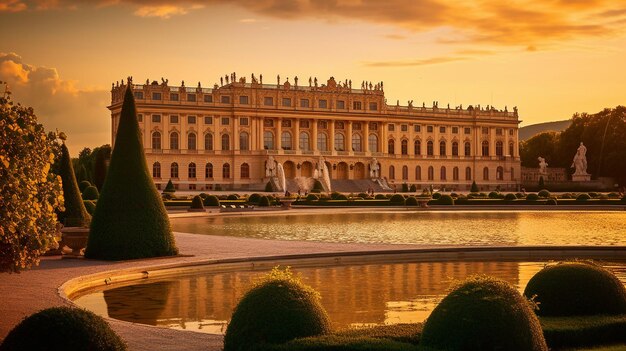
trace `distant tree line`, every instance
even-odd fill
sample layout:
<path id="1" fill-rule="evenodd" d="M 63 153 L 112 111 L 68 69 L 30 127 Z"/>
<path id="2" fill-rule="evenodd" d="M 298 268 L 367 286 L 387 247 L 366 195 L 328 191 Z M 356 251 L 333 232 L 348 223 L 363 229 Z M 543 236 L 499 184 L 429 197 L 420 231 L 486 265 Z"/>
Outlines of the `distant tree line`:
<path id="1" fill-rule="evenodd" d="M 77 181 L 80 182 L 85 180 L 96 186 L 100 191 L 103 185 L 111 155 L 111 146 L 107 144 L 95 148 L 92 150 L 87 147 L 83 148 L 79 153 L 78 158 L 73 158 L 72 161 Z"/>
<path id="2" fill-rule="evenodd" d="M 573 115 L 571 125 L 562 132 L 544 132 L 536 135 L 520 144 L 520 154 L 522 166 L 538 168 L 538 156 L 545 157 L 549 167 L 558 167 L 567 168 L 571 175 L 574 171 L 570 167 L 579 144 L 583 142 L 587 148 L 588 173 L 592 174 L 592 177 L 613 177 L 621 184 L 626 184 L 626 106 L 618 106 L 612 109 L 607 108 L 595 114 L 577 113 Z"/>

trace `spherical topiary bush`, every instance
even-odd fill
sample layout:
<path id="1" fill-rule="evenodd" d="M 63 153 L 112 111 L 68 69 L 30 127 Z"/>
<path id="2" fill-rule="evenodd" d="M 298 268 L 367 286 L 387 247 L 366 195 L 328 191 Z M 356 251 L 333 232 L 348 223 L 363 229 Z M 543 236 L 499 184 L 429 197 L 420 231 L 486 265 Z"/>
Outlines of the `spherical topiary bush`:
<path id="1" fill-rule="evenodd" d="M 519 199 L 521 199 L 525 197 L 524 194 L 523 194 L 519 192 L 514 195 Z"/>
<path id="2" fill-rule="evenodd" d="M 395 205 L 404 205 L 405 203 L 405 199 L 402 195 L 398 194 L 394 194 L 390 199 L 390 202 Z"/>
<path id="3" fill-rule="evenodd" d="M 428 349 L 443 350 L 506 350 L 513 351 L 548 350 L 539 321 L 528 303 L 515 288 L 505 281 L 485 276 L 477 276 L 468 279 L 458 284 L 440 303 L 432 312 L 425 323 L 421 338 L 420 345 Z"/>
<path id="4" fill-rule="evenodd" d="M 267 207 L 270 206 L 271 202 L 270 198 L 267 196 L 261 196 L 260 200 L 259 201 L 259 206 L 263 207 Z"/>
<path id="5" fill-rule="evenodd" d="M 544 189 L 540 191 L 539 190 L 538 195 L 539 197 L 546 198 L 550 197 L 550 192 L 548 190 Z"/>
<path id="6" fill-rule="evenodd" d="M 364 199 L 369 197 L 368 194 L 364 193 L 360 193 L 356 196 L 359 197 L 364 198 Z"/>
<path id="7" fill-rule="evenodd" d="M 509 193 L 505 195 L 504 199 L 508 201 L 512 201 L 517 200 L 517 196 L 516 195 L 512 193 Z"/>
<path id="8" fill-rule="evenodd" d="M 405 204 L 407 206 L 418 206 L 418 202 L 416 198 L 412 196 L 410 196 L 410 197 L 406 199 Z"/>
<path id="9" fill-rule="evenodd" d="M 443 195 L 437 200 L 437 204 L 440 205 L 454 205 L 454 199 L 449 195 Z"/>
<path id="10" fill-rule="evenodd" d="M 240 197 L 236 194 L 232 194 L 228 195 L 226 199 L 229 200 L 238 200 L 239 198 Z"/>
<path id="11" fill-rule="evenodd" d="M 374 198 L 379 200 L 383 200 L 388 198 L 383 194 L 376 194 Z"/>
<path id="12" fill-rule="evenodd" d="M 95 212 L 96 204 L 97 203 L 93 200 L 84 200 L 83 203 L 87 212 L 91 215 Z"/>
<path id="13" fill-rule="evenodd" d="M 126 345 L 117 334 L 113 331 L 105 320 L 91 312 L 77 308 L 55 307 L 40 311 L 26 318 L 11 331 L 0 346 L 0 350 L 4 351 L 33 350 L 107 350 L 127 350 Z"/>
<path id="14" fill-rule="evenodd" d="M 581 194 L 580 194 L 576 197 L 576 201 L 586 201 L 591 199 L 591 196 L 589 194 L 583 193 Z"/>
<path id="15" fill-rule="evenodd" d="M 626 203 L 626 196 L 624 196 L 623 198 L 622 196 L 621 202 Z"/>
<path id="16" fill-rule="evenodd" d="M 600 197 L 599 196 L 600 194 L 596 192 L 589 192 L 588 195 L 592 198 Z"/>
<path id="17" fill-rule="evenodd" d="M 545 316 L 563 316 L 609 314 L 626 314 L 626 288 L 614 274 L 605 268 L 589 262 L 564 262 L 544 268 L 531 278 L 524 291 L 524 295 L 530 298 L 536 296 L 534 300 L 539 303 L 538 315 Z"/>
<path id="18" fill-rule="evenodd" d="M 308 194 L 306 198 L 306 201 L 315 201 L 319 200 L 319 197 L 317 195 L 313 194 Z"/>
<path id="19" fill-rule="evenodd" d="M 531 193 L 526 196 L 526 200 L 531 201 L 535 201 L 539 200 L 539 196 L 537 194 Z"/>
<path id="20" fill-rule="evenodd" d="M 99 196 L 99 193 L 97 187 L 93 186 L 88 186 L 87 189 L 86 187 L 82 193 L 82 196 L 83 200 L 97 200 Z"/>
<path id="21" fill-rule="evenodd" d="M 330 195 L 331 199 L 333 200 L 337 200 L 337 198 L 342 194 L 338 192 L 332 192 Z"/>
<path id="22" fill-rule="evenodd" d="M 493 199 L 497 199 L 499 197 L 499 193 L 497 192 L 493 191 L 488 194 L 489 199 L 490 198 Z"/>
<path id="23" fill-rule="evenodd" d="M 319 293 L 304 284 L 287 270 L 283 271 L 276 268 L 244 295 L 234 310 L 231 320 L 227 328 L 224 339 L 224 351 L 230 351 L 249 350 L 253 347 L 266 343 L 271 344 L 283 343 L 296 338 L 326 334 L 330 333 L 330 322 L 327 314 L 320 302 Z"/>
<path id="24" fill-rule="evenodd" d="M 556 198 L 551 198 L 547 200 L 546 204 L 549 205 L 558 205 L 558 202 Z"/>
<path id="25" fill-rule="evenodd" d="M 88 187 L 92 185 L 89 181 L 85 180 L 83 180 L 77 185 L 79 185 L 79 189 L 81 192 L 81 193 Z"/>
<path id="26" fill-rule="evenodd" d="M 348 197 L 344 194 L 340 194 L 338 195 L 333 199 L 336 200 L 348 200 Z"/>
<path id="27" fill-rule="evenodd" d="M 203 201 L 204 206 L 217 207 L 221 206 L 220 205 L 220 200 L 214 195 L 208 195 Z"/>
<path id="28" fill-rule="evenodd" d="M 258 203 L 260 199 L 261 195 L 257 193 L 252 193 L 248 198 L 248 203 Z"/>
<path id="29" fill-rule="evenodd" d="M 440 197 L 441 199 L 442 194 L 440 193 L 433 193 L 432 196 L 433 199 L 438 200 Z"/>
<path id="30" fill-rule="evenodd" d="M 619 199 L 619 194 L 614 192 L 609 193 L 607 196 L 609 197 L 607 198 L 615 199 Z"/>
<path id="31" fill-rule="evenodd" d="M 264 191 L 266 192 L 270 192 L 274 191 L 274 189 L 271 183 L 271 182 L 268 181 L 265 187 Z"/>
<path id="32" fill-rule="evenodd" d="M 197 195 L 193 197 L 191 205 L 191 209 L 196 210 L 203 210 L 204 208 L 203 202 L 202 198 L 198 195 Z"/>

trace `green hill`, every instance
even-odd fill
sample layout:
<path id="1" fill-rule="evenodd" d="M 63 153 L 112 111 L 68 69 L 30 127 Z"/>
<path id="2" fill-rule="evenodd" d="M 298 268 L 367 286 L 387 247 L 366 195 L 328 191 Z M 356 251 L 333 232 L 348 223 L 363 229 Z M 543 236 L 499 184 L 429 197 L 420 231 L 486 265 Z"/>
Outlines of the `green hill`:
<path id="1" fill-rule="evenodd" d="M 555 131 L 560 132 L 566 129 L 571 124 L 571 120 L 565 120 L 561 121 L 557 121 L 547 122 L 525 126 L 519 129 L 519 135 L 520 141 L 526 140 L 535 135 L 542 132 L 551 131 Z"/>

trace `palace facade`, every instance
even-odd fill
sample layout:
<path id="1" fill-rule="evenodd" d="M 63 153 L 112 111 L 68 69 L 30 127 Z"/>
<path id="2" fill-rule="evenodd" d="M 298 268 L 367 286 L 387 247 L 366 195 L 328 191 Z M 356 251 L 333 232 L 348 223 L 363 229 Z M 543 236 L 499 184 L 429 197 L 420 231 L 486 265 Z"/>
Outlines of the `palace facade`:
<path id="1" fill-rule="evenodd" d="M 483 189 L 516 189 L 521 177 L 518 138 L 519 117 L 516 108 L 512 111 L 474 106 L 440 107 L 436 101 L 430 106 L 413 106 L 412 101 L 405 106 L 387 104 L 382 83 L 362 82 L 359 89 L 352 88 L 352 81 L 337 82 L 332 76 L 324 85 L 312 79 L 304 86 L 277 78 L 275 84 L 264 84 L 261 76 L 248 82 L 232 73 L 212 88 L 178 86 L 169 86 L 166 80 L 132 84 L 147 162 L 157 187 L 163 188 L 170 178 L 177 188 L 183 190 L 239 189 L 262 190 L 273 174 L 268 174 L 268 160 L 274 160 L 282 165 L 288 186 L 295 179 L 306 179 L 316 176 L 321 163 L 326 164 L 334 191 L 375 178 L 382 188 L 389 190 L 406 183 L 422 188 L 429 187 L 468 190 L 473 180 Z M 113 85 L 111 93 L 112 141 L 114 145 L 125 86 L 124 81 Z"/>

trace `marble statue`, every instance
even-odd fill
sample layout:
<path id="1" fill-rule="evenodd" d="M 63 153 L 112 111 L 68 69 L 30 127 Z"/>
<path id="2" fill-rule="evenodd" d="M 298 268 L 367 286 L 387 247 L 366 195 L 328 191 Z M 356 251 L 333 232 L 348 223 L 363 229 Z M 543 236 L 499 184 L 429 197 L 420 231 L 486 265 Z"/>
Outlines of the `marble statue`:
<path id="1" fill-rule="evenodd" d="M 276 171 L 276 163 L 273 157 L 274 156 L 269 156 L 267 161 L 266 162 L 266 177 L 272 177 L 276 175 L 275 173 Z"/>
<path id="2" fill-rule="evenodd" d="M 573 159 L 573 164 L 572 162 L 571 168 L 575 168 L 575 172 L 574 175 L 587 175 L 587 164 L 586 155 L 587 149 L 582 142 L 581 142 Z"/>
<path id="3" fill-rule="evenodd" d="M 542 174 L 547 174 L 547 168 L 548 164 L 543 157 L 538 157 L 539 165 L 539 173 Z"/>
<path id="4" fill-rule="evenodd" d="M 379 172 L 380 168 L 378 164 L 378 162 L 376 158 L 372 158 L 372 159 L 370 162 L 370 178 L 375 179 L 379 178 Z"/>

